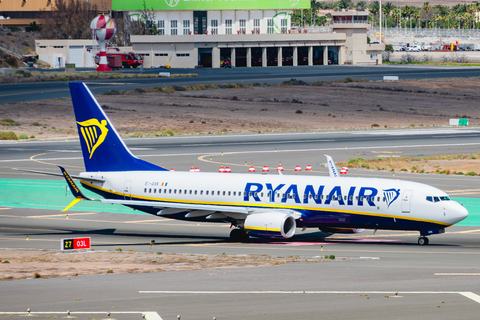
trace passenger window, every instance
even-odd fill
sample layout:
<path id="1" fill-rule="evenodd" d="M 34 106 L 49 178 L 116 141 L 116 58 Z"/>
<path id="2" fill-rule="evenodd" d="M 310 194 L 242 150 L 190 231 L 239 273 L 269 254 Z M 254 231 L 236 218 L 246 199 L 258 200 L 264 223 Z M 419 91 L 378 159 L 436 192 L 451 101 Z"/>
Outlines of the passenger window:
<path id="1" fill-rule="evenodd" d="M 247 196 L 247 192 L 245 190 L 244 192 L 244 197 L 246 197 Z"/>
<path id="2" fill-rule="evenodd" d="M 370 197 L 369 199 L 369 196 L 367 196 L 365 197 L 366 201 L 369 201 Z"/>
<path id="3" fill-rule="evenodd" d="M 353 196 L 349 196 L 349 200 L 352 201 L 353 200 Z"/>
<path id="4" fill-rule="evenodd" d="M 169 194 L 173 193 L 172 192 L 172 189 L 169 189 Z"/>
<path id="5" fill-rule="evenodd" d="M 177 192 L 176 188 L 175 190 L 174 188 L 174 194 L 178 193 Z"/>
<path id="6" fill-rule="evenodd" d="M 209 195 L 209 191 L 207 189 L 206 194 L 207 195 Z"/>
<path id="7" fill-rule="evenodd" d="M 344 200 L 347 200 L 347 196 L 344 196 Z"/>
<path id="8" fill-rule="evenodd" d="M 197 195 L 197 190 L 196 191 L 195 189 L 194 194 Z"/>
<path id="9" fill-rule="evenodd" d="M 360 200 L 363 201 L 364 199 L 363 195 L 361 198 L 360 196 Z"/>
<path id="10" fill-rule="evenodd" d="M 312 194 L 310 194 L 309 197 L 309 199 L 312 199 Z"/>
<path id="11" fill-rule="evenodd" d="M 144 193 L 147 193 L 147 188 L 145 188 L 144 191 Z"/>
<path id="12" fill-rule="evenodd" d="M 203 195 L 203 190 L 201 190 L 200 193 L 200 195 Z"/>
<path id="13" fill-rule="evenodd" d="M 294 194 L 296 193 L 292 194 L 292 198 L 296 198 L 296 194 Z"/>
<path id="14" fill-rule="evenodd" d="M 263 196 L 263 191 L 261 194 L 262 199 L 264 195 Z"/>
<path id="15" fill-rule="evenodd" d="M 326 195 L 325 198 L 327 200 L 329 200 L 329 195 Z"/>
<path id="16" fill-rule="evenodd" d="M 314 198 L 318 200 L 318 195 L 314 195 L 316 196 Z"/>
<path id="17" fill-rule="evenodd" d="M 179 188 L 179 194 L 183 193 L 182 192 L 181 188 L 180 190 Z"/>
<path id="18" fill-rule="evenodd" d="M 285 198 L 285 193 L 283 193 L 282 196 L 282 198 Z"/>
<path id="19" fill-rule="evenodd" d="M 232 195 L 231 194 L 231 191 L 228 191 L 228 196 Z"/>
<path id="20" fill-rule="evenodd" d="M 156 193 L 156 189 L 152 189 L 154 190 L 154 193 Z"/>
<path id="21" fill-rule="evenodd" d="M 380 202 L 380 197 L 377 197 L 377 201 Z"/>
<path id="22" fill-rule="evenodd" d="M 258 193 L 256 191 L 254 194 L 254 197 L 258 197 Z"/>
<path id="23" fill-rule="evenodd" d="M 324 199 L 324 195 L 323 194 L 320 196 L 322 200 Z"/>
<path id="24" fill-rule="evenodd" d="M 226 192 L 224 190 L 223 192 L 223 196 L 225 196 Z"/>
<path id="25" fill-rule="evenodd" d="M 192 190 L 189 190 L 189 194 L 192 194 Z"/>
<path id="26" fill-rule="evenodd" d="M 307 197 L 307 195 L 305 193 L 303 196 L 303 199 L 306 199 Z"/>
<path id="27" fill-rule="evenodd" d="M 152 190 L 152 189 L 150 187 L 149 192 L 150 194 Z"/>
<path id="28" fill-rule="evenodd" d="M 434 197 L 434 202 L 439 202 L 440 201 L 439 197 L 434 196 L 436 197 Z"/>
<path id="29" fill-rule="evenodd" d="M 159 188 L 158 193 L 161 193 L 161 189 L 160 190 Z"/>
<path id="30" fill-rule="evenodd" d="M 383 202 L 387 201 L 386 200 L 386 197 L 383 197 Z"/>

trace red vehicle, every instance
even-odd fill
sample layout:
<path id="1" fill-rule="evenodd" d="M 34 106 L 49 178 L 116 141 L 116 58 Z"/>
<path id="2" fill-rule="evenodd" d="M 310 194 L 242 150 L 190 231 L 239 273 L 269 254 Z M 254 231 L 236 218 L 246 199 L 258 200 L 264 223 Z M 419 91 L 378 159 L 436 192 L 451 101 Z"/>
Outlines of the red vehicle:
<path id="1" fill-rule="evenodd" d="M 133 52 L 125 53 L 108 53 L 107 51 L 107 61 L 111 61 L 115 61 L 111 59 L 108 58 L 111 56 L 120 56 L 121 58 L 123 68 L 136 68 L 141 65 L 143 64 L 143 57 L 140 55 Z M 95 60 L 98 65 L 99 57 L 99 53 L 97 53 Z M 112 66 L 115 68 L 119 67 L 117 66 Z M 110 62 L 109 63 L 109 67 L 113 68 L 110 66 Z"/>

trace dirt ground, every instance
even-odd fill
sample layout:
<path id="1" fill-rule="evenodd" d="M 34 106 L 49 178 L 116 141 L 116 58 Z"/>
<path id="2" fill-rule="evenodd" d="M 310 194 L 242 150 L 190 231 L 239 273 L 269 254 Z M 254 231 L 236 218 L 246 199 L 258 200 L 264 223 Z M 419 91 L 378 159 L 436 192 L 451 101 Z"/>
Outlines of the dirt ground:
<path id="1" fill-rule="evenodd" d="M 171 93 L 150 92 L 121 95 L 100 95 L 96 97 L 122 136 L 148 136 L 159 135 L 166 130 L 171 130 L 178 134 L 216 134 L 224 132 L 262 132 L 318 130 L 346 130 L 375 127 L 383 128 L 402 127 L 446 126 L 451 118 L 469 118 L 471 126 L 479 123 L 480 111 L 476 104 L 480 97 L 479 78 L 423 80 L 391 82 L 366 82 L 328 83 L 321 86 L 267 86 L 221 89 L 178 91 Z M 78 138 L 70 98 L 3 104 L 0 108 L 0 120 L 7 118 L 17 121 L 17 126 L 0 126 L 0 131 L 14 131 L 17 135 L 22 133 L 39 139 Z"/>
<path id="2" fill-rule="evenodd" d="M 156 252 L 154 247 L 151 253 L 145 253 L 130 251 L 126 252 L 118 251 L 97 251 L 67 252 L 56 250 L 10 249 L 0 249 L 0 280 L 15 280 L 39 278 L 69 277 L 106 274 L 146 273 L 157 272 L 215 269 L 280 265 L 295 262 L 330 262 L 336 260 L 349 260 L 349 258 L 324 257 L 300 258 L 298 256 L 280 257 L 265 255 L 223 255 L 187 254 L 177 254 Z"/>

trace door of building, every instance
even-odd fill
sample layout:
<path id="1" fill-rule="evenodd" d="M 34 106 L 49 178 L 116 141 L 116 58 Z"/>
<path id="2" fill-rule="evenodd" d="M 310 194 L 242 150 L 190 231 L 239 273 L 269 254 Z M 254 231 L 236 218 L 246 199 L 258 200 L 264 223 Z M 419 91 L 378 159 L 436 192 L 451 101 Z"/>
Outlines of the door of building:
<path id="1" fill-rule="evenodd" d="M 207 30 L 207 11 L 195 11 L 193 12 L 194 16 L 194 33 L 199 34 L 204 34 Z"/>

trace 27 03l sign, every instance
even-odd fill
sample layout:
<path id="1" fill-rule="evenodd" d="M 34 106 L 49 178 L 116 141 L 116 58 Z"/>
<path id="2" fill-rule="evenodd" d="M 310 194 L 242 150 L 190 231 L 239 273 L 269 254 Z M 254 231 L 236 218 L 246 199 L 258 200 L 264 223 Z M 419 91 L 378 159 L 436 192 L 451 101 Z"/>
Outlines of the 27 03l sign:
<path id="1" fill-rule="evenodd" d="M 86 249 L 90 249 L 91 247 L 91 238 L 87 237 L 89 238 L 82 238 L 62 239 L 61 242 L 61 250 L 73 250 Z"/>

